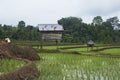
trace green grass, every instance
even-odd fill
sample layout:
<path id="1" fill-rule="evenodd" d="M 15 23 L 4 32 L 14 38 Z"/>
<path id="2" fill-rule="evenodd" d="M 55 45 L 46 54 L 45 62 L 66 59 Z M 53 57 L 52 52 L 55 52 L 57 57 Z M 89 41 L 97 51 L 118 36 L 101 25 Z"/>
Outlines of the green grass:
<path id="1" fill-rule="evenodd" d="M 40 61 L 36 62 L 36 64 L 41 73 L 39 78 L 34 80 L 119 80 L 120 78 L 120 59 L 118 58 L 105 57 L 99 56 L 86 56 L 71 54 L 66 54 L 63 52 L 73 52 L 75 51 L 84 54 L 95 54 L 100 52 L 95 52 L 87 51 L 87 48 L 70 48 L 70 49 L 68 47 L 72 47 L 74 46 L 58 46 L 61 48 L 68 48 L 68 49 L 60 49 L 61 52 L 59 53 L 41 53 L 40 56 L 42 58 L 44 58 Z M 116 49 L 108 49 L 103 51 L 101 51 L 105 53 L 118 54 L 120 53 L 120 49 L 118 48 Z M 43 48 L 52 50 L 57 48 L 54 46 L 46 46 Z M 92 48 L 95 50 L 96 49 L 100 49 L 105 48 L 105 46 L 102 46 L 97 48 L 96 47 Z"/>
<path id="2" fill-rule="evenodd" d="M 84 48 L 85 47 L 85 45 L 65 45 L 65 46 L 58 46 L 58 47 L 60 49 L 60 48 L 69 48 L 64 50 L 70 50 L 70 51 L 78 51 L 79 53 L 80 51 L 87 51 L 87 48 Z M 43 46 L 43 49 L 49 49 L 49 50 L 54 50 L 57 49 L 57 46 Z M 100 49 L 105 47 L 93 47 L 93 49 Z M 32 48 L 39 49 L 39 46 L 35 46 Z M 91 48 L 88 48 L 88 50 L 91 50 Z M 71 47 L 73 47 L 72 49 Z M 82 46 L 83 46 L 83 49 Z M 79 48 L 79 47 L 81 47 Z M 69 49 L 70 48 L 70 49 Z"/>
<path id="3" fill-rule="evenodd" d="M 66 51 L 72 51 L 83 52 L 87 51 L 87 48 L 73 48 L 71 49 L 66 49 Z"/>
<path id="4" fill-rule="evenodd" d="M 86 48 L 78 48 L 66 49 L 60 50 L 63 52 L 75 52 L 73 51 L 81 53 L 82 54 L 96 54 L 96 52 L 91 52 L 90 50 L 93 50 L 91 48 L 90 48 L 84 47 Z M 93 49 L 94 50 L 103 48 L 105 47 L 93 47 Z"/>
<path id="5" fill-rule="evenodd" d="M 75 47 L 84 46 L 86 45 L 66 45 L 62 46 L 58 46 L 58 48 L 66 48 L 67 46 L 67 48 L 71 47 Z M 53 50 L 57 49 L 57 46 L 43 46 L 43 49 L 47 49 L 51 50 L 55 49 Z M 40 46 L 35 46 L 32 48 L 38 49 L 39 47 Z"/>
<path id="6" fill-rule="evenodd" d="M 37 61 L 36 64 L 38 68 L 40 71 L 40 77 L 37 79 L 35 80 L 119 80 L 120 78 L 120 59 L 115 58 L 101 57 L 85 56 L 69 54 L 58 53 L 56 54 L 52 53 L 54 54 L 41 53 L 43 54 L 40 54 L 40 55 L 42 59 L 41 61 Z"/>
<path id="7" fill-rule="evenodd" d="M 120 48 L 115 48 L 111 49 L 107 49 L 100 52 L 106 53 L 118 55 L 120 55 Z"/>
<path id="8" fill-rule="evenodd" d="M 57 47 L 55 46 L 43 46 L 43 49 L 55 50 Z M 39 46 L 35 46 L 32 48 L 38 49 L 41 47 Z"/>
<path id="9" fill-rule="evenodd" d="M 12 71 L 17 68 L 21 67 L 26 63 L 23 61 L 21 61 L 13 59 L 0 59 L 0 74 L 1 74 Z"/>

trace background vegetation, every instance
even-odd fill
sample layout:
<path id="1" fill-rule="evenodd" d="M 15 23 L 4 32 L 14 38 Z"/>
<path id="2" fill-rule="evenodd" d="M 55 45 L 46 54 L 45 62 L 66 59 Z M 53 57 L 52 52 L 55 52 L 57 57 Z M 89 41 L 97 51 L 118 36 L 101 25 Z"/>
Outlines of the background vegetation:
<path id="1" fill-rule="evenodd" d="M 81 21 L 83 20 L 81 18 L 73 17 L 69 17 L 63 18 L 59 20 L 58 19 L 58 24 L 63 25 L 63 26 L 65 30 L 63 33 L 63 38 L 62 42 L 73 43 L 85 43 L 90 40 L 92 40 L 99 43 L 120 43 L 120 25 L 118 17 L 114 17 L 110 18 L 105 21 L 104 22 L 101 16 L 96 16 L 95 18 L 94 16 L 92 23 L 88 24 Z M 29 40 L 30 41 L 38 41 L 39 39 L 39 35 L 38 28 L 35 26 L 29 25 L 25 25 L 27 24 L 23 21 L 19 21 L 17 26 L 8 25 L 4 24 L 5 25 L 0 25 L 0 39 L 3 39 L 7 37 L 11 38 L 12 40 L 23 41 L 23 40 L 25 41 Z"/>

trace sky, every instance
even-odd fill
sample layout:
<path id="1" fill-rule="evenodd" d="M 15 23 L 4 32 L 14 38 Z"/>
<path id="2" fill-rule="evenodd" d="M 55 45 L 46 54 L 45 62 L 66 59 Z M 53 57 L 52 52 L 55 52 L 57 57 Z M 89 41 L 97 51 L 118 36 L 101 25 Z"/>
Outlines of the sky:
<path id="1" fill-rule="evenodd" d="M 120 0 L 0 0 L 0 24 L 15 25 L 13 26 L 17 25 L 19 21 L 23 20 L 28 25 L 32 25 L 37 26 L 39 24 L 57 24 L 57 21 L 63 18 L 71 16 L 75 17 L 82 18 L 83 22 L 87 23 L 91 23 L 94 17 L 96 16 L 100 16 L 105 20 L 115 16 L 118 16 L 119 20 L 120 18 Z"/>

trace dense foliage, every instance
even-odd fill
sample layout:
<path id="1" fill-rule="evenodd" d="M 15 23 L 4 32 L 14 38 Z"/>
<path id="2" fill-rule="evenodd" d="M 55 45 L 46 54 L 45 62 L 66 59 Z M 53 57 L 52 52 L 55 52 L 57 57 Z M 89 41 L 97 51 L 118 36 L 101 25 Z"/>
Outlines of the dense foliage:
<path id="1" fill-rule="evenodd" d="M 75 43 L 85 43 L 90 40 L 92 40 L 99 43 L 120 43 L 120 26 L 118 17 L 114 17 L 110 18 L 105 21 L 104 22 L 101 16 L 97 16 L 93 18 L 93 22 L 90 24 L 84 23 L 81 18 L 73 17 L 69 17 L 63 18 L 59 20 L 58 19 L 58 24 L 63 25 L 63 26 L 65 30 L 63 33 L 63 38 L 62 42 Z M 33 40 L 31 41 L 39 40 L 39 33 L 37 28 L 31 25 L 27 25 L 26 27 L 26 23 L 23 21 L 19 21 L 17 26 L 5 25 L 0 25 L 0 39 L 4 39 L 4 38 L 8 37 L 14 40 Z"/>
<path id="2" fill-rule="evenodd" d="M 39 38 L 39 33 L 36 27 L 34 27 L 31 25 L 29 25 L 25 26 L 25 22 L 23 21 L 21 21 L 17 24 L 19 25 L 14 27 L 10 25 L 2 25 L 4 26 L 0 25 L 0 36 L 1 34 L 0 39 L 4 39 L 4 38 L 8 37 L 14 40 L 38 40 Z"/>
<path id="3" fill-rule="evenodd" d="M 63 37 L 63 41 L 66 42 L 78 42 L 85 43 L 90 40 L 92 40 L 99 43 L 119 43 L 120 41 L 120 28 L 119 19 L 116 17 L 115 17 L 108 19 L 104 22 L 103 21 L 101 16 L 96 16 L 95 18 L 94 16 L 93 22 L 90 24 L 83 23 L 81 18 L 71 17 L 63 18 L 59 20 L 58 19 L 58 23 L 64 26 L 65 31 L 63 35 L 64 35 Z"/>

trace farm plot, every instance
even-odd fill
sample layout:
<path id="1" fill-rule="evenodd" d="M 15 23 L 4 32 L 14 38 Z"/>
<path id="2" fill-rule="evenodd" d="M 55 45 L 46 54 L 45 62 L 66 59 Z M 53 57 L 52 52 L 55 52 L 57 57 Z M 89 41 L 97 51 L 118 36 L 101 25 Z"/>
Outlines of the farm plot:
<path id="1" fill-rule="evenodd" d="M 84 54 L 94 54 L 94 52 L 91 53 L 90 50 L 91 52 L 91 48 L 87 48 L 85 45 L 68 45 L 64 46 L 59 46 L 59 52 L 67 53 L 76 52 Z M 55 46 L 44 46 L 43 49 L 47 51 L 47 49 L 49 53 L 49 50 L 53 52 L 54 51 L 56 51 L 57 47 Z M 100 47 L 102 46 L 98 47 L 94 47 L 93 50 L 101 49 L 105 47 Z M 37 46 L 32 47 L 37 50 L 39 50 L 39 47 Z"/>
<path id="2" fill-rule="evenodd" d="M 107 49 L 100 52 L 110 54 L 116 55 L 120 55 L 120 48 L 115 48 L 111 49 Z"/>
<path id="3" fill-rule="evenodd" d="M 88 47 L 79 47 L 77 48 L 66 49 L 64 50 L 71 51 L 83 52 L 87 52 L 91 50 L 94 50 L 101 49 L 105 47 L 93 47 L 93 49 L 89 48 L 91 47 L 86 48 Z"/>
<path id="4" fill-rule="evenodd" d="M 57 46 L 43 46 L 43 49 L 54 50 L 57 48 Z M 64 48 L 74 46 L 76 45 L 71 45 L 69 46 L 58 46 L 59 49 L 60 48 Z M 35 46 L 32 48 L 38 49 L 39 47 L 40 46 Z"/>
<path id="5" fill-rule="evenodd" d="M 39 78 L 34 80 L 119 80 L 120 78 L 120 59 L 118 58 L 101 57 L 88 56 L 84 56 L 71 54 L 65 54 L 61 53 L 53 54 L 55 53 L 51 54 L 49 54 L 45 53 L 47 54 L 42 53 L 42 54 L 39 55 L 43 58 L 42 59 L 41 61 L 37 61 L 36 64 L 41 73 Z"/>
<path id="6" fill-rule="evenodd" d="M 13 59 L 0 59 L 0 75 L 4 73 L 12 71 L 17 68 L 21 67 L 26 63 L 23 61 L 21 61 Z"/>

